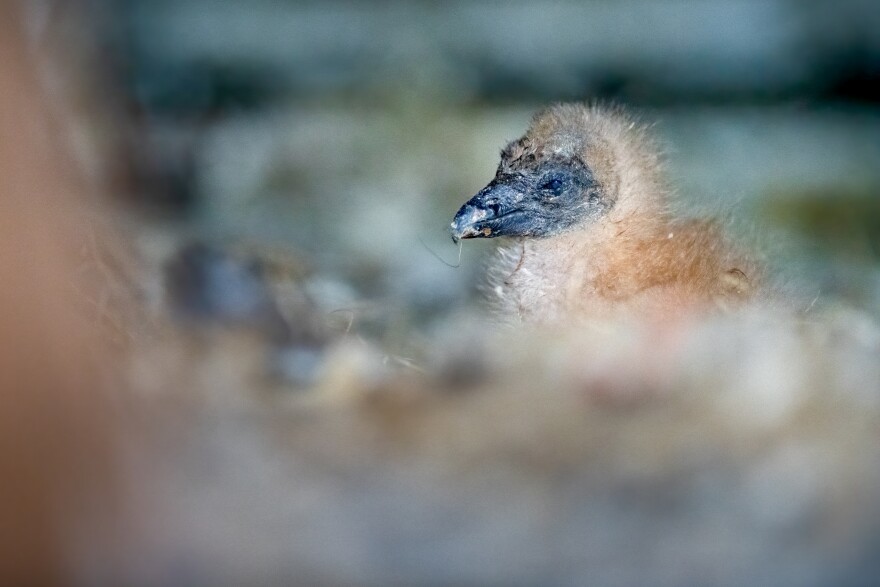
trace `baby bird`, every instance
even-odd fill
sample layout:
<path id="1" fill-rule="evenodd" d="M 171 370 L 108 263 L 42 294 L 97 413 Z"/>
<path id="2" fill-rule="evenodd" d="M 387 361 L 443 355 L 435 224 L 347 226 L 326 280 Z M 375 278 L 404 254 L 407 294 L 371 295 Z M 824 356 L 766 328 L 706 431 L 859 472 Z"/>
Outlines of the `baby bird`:
<path id="1" fill-rule="evenodd" d="M 508 237 L 512 240 L 499 248 L 487 273 L 488 291 L 499 314 L 529 322 L 547 323 L 596 318 L 650 316 L 662 320 L 713 308 L 729 308 L 752 297 L 758 269 L 727 244 L 718 225 L 714 221 L 676 219 L 669 209 L 669 191 L 662 174 L 659 152 L 645 130 L 621 110 L 575 104 L 555 105 L 535 115 L 526 134 L 503 149 L 495 178 L 459 209 L 451 225 L 453 239 Z"/>

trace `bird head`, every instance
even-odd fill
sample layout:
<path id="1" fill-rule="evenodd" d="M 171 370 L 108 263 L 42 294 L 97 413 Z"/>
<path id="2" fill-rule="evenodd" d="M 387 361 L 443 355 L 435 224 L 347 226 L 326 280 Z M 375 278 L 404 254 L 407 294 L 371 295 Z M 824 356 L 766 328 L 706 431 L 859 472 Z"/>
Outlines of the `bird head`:
<path id="1" fill-rule="evenodd" d="M 632 161 L 638 159 L 654 164 L 651 151 L 640 152 L 641 131 L 621 113 L 578 105 L 557 105 L 537 114 L 526 134 L 503 149 L 495 178 L 460 208 L 451 224 L 452 239 L 507 237 L 549 237 L 586 227 L 604 216 L 618 204 L 622 181 L 634 178 L 639 173 Z M 632 189 L 641 193 L 654 190 Z"/>

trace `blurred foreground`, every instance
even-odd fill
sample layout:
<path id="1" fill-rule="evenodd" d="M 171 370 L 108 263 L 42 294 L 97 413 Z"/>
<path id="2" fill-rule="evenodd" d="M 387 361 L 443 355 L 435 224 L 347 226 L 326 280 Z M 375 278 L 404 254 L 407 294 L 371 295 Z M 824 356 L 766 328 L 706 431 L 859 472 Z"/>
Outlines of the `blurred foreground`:
<path id="1" fill-rule="evenodd" d="M 79 78 L 48 93 L 42 67 L 66 63 L 48 46 L 30 43 L 12 10 L 0 22 L 0 157 L 5 171 L 0 177 L 0 435 L 0 583 L 61 585 L 644 585 L 873 585 L 880 574 L 880 332 L 877 313 L 876 178 L 868 169 L 851 184 L 832 183 L 845 206 L 828 207 L 827 194 L 809 195 L 812 156 L 824 158 L 827 177 L 853 176 L 874 153 L 877 114 L 868 108 L 814 113 L 805 127 L 785 108 L 665 109 L 664 120 L 682 119 L 674 145 L 698 145 L 686 137 L 717 126 L 718 152 L 734 159 L 723 190 L 758 191 L 763 168 L 786 165 L 789 180 L 759 213 L 798 234 L 823 255 L 767 253 L 770 264 L 790 264 L 800 273 L 790 309 L 757 308 L 683 324 L 600 323 L 556 331 L 501 328 L 491 324 L 468 290 L 480 267 L 467 257 L 459 270 L 446 267 L 417 244 L 421 224 L 440 227 L 457 202 L 491 172 L 500 132 L 519 128 L 528 107 L 475 108 L 431 118 L 418 102 L 362 111 L 345 107 L 212 117 L 173 125 L 112 110 L 96 115 L 95 87 Z M 133 193 L 187 194 L 194 185 L 206 193 L 181 217 L 162 207 L 180 205 Z M 846 153 L 830 159 L 824 149 L 794 157 L 786 147 L 804 142 L 804 133 L 832 142 Z M 683 190 L 706 193 L 719 179 L 690 168 Z M 199 181 L 177 183 L 162 158 L 188 164 Z M 680 161 L 704 157 L 695 146 L 676 155 Z M 157 165 L 147 176 L 120 163 Z M 109 196 L 127 185 L 135 202 Z M 121 120 L 118 133 L 95 130 Z M 378 136 L 387 147 L 370 159 Z M 283 199 L 291 188 L 306 195 Z"/>

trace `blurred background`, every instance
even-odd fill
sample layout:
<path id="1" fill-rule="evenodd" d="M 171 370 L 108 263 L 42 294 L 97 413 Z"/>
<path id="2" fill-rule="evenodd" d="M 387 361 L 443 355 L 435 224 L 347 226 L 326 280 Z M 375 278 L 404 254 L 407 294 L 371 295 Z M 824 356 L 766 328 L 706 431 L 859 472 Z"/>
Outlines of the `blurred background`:
<path id="1" fill-rule="evenodd" d="M 880 12 L 875 1 L 721 0 L 512 1 L 21 0 L 21 21 L 0 9 L 0 161 L 10 164 L 0 176 L 0 272 L 0 377 L 0 477 L 19 481 L 0 484 L 0 551 L 16 545 L 17 585 L 47 572 L 45 584 L 564 585 L 874 585 L 880 569 L 880 327 Z M 720 213 L 793 293 L 798 312 L 756 320 L 737 315 L 693 324 L 679 332 L 599 326 L 568 334 L 495 332 L 483 327 L 478 284 L 491 240 L 452 245 L 446 229 L 456 210 L 493 176 L 501 146 L 523 133 L 533 112 L 552 101 L 598 101 L 621 103 L 653 127 L 668 156 L 668 169 L 684 214 Z"/>
<path id="2" fill-rule="evenodd" d="M 533 111 L 553 101 L 604 101 L 625 104 L 654 126 L 668 154 L 670 173 L 687 212 L 723 212 L 749 236 L 762 235 L 769 263 L 800 277 L 807 299 L 841 296 L 862 307 L 880 308 L 880 22 L 880 11 L 871 0 L 838 2 L 771 0 L 530 2 L 344 2 L 188 0 L 33 0 L 32 30 L 57 38 L 60 23 L 68 38 L 84 49 L 93 109 L 80 128 L 82 160 L 114 183 L 109 191 L 158 231 L 213 242 L 259 243 L 308 260 L 310 287 L 327 309 L 359 307 L 365 317 L 381 308 L 406 327 L 426 325 L 473 298 L 483 256 L 493 243 L 467 242 L 459 269 L 446 267 L 436 256 L 455 264 L 458 255 L 445 230 L 457 207 L 492 177 L 500 147 L 523 132 Z M 147 246 L 165 242 L 150 232 Z"/>

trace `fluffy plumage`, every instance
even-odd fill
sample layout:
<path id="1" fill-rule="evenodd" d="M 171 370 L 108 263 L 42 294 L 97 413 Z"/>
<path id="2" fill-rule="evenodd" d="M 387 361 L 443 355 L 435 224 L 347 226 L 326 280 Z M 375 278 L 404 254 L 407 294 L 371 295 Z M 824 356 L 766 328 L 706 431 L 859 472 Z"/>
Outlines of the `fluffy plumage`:
<path id="1" fill-rule="evenodd" d="M 499 313 L 532 322 L 551 322 L 584 318 L 650 315 L 661 319 L 714 308 L 729 308 L 752 297 L 758 281 L 758 268 L 727 243 L 716 221 L 676 218 L 669 209 L 670 192 L 662 172 L 659 151 L 645 129 L 621 110 L 564 103 L 537 113 L 525 135 L 504 148 L 495 179 L 460 209 L 452 224 L 453 238 L 512 237 L 499 248 L 487 272 L 487 289 Z"/>

